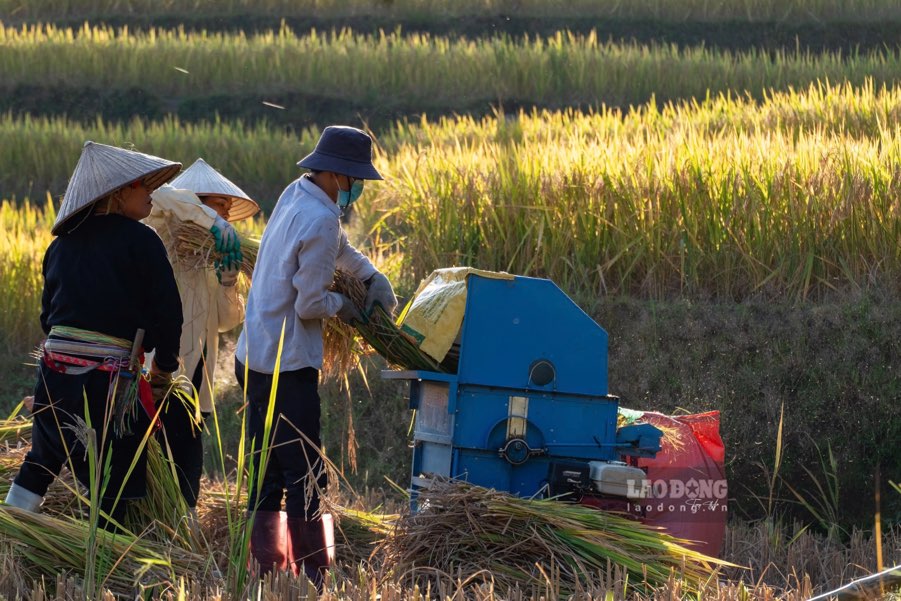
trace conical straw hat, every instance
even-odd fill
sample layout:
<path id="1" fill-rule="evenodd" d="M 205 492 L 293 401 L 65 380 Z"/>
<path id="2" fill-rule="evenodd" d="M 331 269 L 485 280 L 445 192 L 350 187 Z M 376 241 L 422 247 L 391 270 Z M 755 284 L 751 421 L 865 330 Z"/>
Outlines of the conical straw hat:
<path id="1" fill-rule="evenodd" d="M 250 217 L 257 213 L 260 209 L 259 205 L 254 201 L 240 188 L 208 164 L 202 158 L 198 158 L 194 163 L 171 182 L 172 187 L 190 190 L 199 195 L 213 195 L 227 197 L 234 200 L 228 216 L 228 221 L 236 221 Z"/>
<path id="2" fill-rule="evenodd" d="M 103 144 L 87 141 L 64 194 L 62 204 L 51 232 L 55 235 L 78 226 L 79 222 L 73 218 L 80 213 L 79 219 L 86 217 L 84 210 L 123 186 L 142 179 L 147 189 L 151 192 L 172 178 L 181 169 L 181 163 L 169 161 L 158 157 Z"/>

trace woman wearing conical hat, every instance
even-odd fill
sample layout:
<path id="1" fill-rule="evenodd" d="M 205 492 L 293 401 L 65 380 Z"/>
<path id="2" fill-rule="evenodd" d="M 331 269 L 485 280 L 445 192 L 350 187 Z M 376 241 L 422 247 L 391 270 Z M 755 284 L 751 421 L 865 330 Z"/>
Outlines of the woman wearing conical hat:
<path id="1" fill-rule="evenodd" d="M 168 185 L 159 188 L 153 194 L 153 210 L 144 222 L 154 228 L 167 246 L 182 300 L 184 323 L 181 339 L 181 367 L 177 373 L 189 377 L 198 393 L 200 418 L 178 410 L 161 413 L 166 440 L 176 465 L 180 488 L 189 508 L 193 510 L 197 503 L 203 460 L 203 449 L 200 433 L 202 422 L 212 412 L 214 375 L 218 356 L 219 334 L 237 327 L 244 319 L 244 301 L 237 291 L 236 284 L 240 259 L 240 246 L 237 235 L 229 222 L 249 218 L 259 211 L 259 206 L 241 189 L 200 158 Z M 214 234 L 218 250 L 225 258 L 214 266 L 178 255 L 176 240 L 181 225 L 187 222 L 198 225 Z"/>
<path id="2" fill-rule="evenodd" d="M 65 464 L 92 493 L 101 497 L 100 509 L 119 524 L 128 500 L 145 496 L 146 462 L 142 442 L 154 412 L 154 392 L 161 397 L 178 365 L 182 312 L 177 287 L 162 241 L 153 230 L 140 222 L 151 210 L 150 192 L 175 176 L 182 164 L 111 146 L 87 142 L 66 190 L 52 233 L 56 236 L 44 255 L 41 325 L 47 337 L 42 346 L 39 372 L 34 394 L 32 445 L 6 497 L 6 504 L 37 512 L 48 487 Z M 159 386 L 155 392 L 139 374 L 144 351 L 156 350 L 150 380 Z M 101 482 L 91 482 L 88 447 L 94 447 L 98 455 L 95 473 L 103 475 L 106 461 L 110 470 Z"/>

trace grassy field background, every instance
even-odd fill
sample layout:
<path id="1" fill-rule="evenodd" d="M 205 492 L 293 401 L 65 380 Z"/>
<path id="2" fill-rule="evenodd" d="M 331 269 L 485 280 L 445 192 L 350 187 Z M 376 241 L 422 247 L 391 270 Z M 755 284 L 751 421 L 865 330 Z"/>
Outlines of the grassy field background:
<path id="1" fill-rule="evenodd" d="M 458 264 L 552 278 L 610 333 L 610 383 L 627 407 L 671 412 L 721 410 L 733 516 L 761 522 L 730 539 L 729 556 L 777 572 L 815 573 L 815 588 L 834 583 L 822 574 L 853 575 L 834 566 L 873 565 L 872 543 L 854 527 L 873 528 L 873 495 L 880 485 L 890 561 L 901 561 L 892 528 L 901 523 L 901 498 L 887 484 L 901 480 L 901 303 L 897 302 L 901 272 L 901 94 L 898 83 L 901 6 L 890 0 L 701 1 L 636 2 L 506 0 L 349 2 L 76 0 L 58 3 L 0 0 L 0 199 L 0 398 L 0 408 L 12 408 L 33 385 L 27 354 L 39 341 L 40 264 L 58 201 L 85 139 L 123 145 L 187 163 L 201 155 L 271 209 L 281 189 L 299 174 L 294 162 L 311 150 L 323 126 L 338 121 L 369 128 L 378 143 L 376 165 L 389 177 L 368 187 L 350 222 L 352 235 L 408 296 L 431 269 Z M 402 389 L 379 380 L 377 360 L 349 378 L 349 392 L 333 381 L 323 387 L 324 438 L 329 455 L 362 490 L 408 480 L 408 414 Z M 233 333 L 225 337 L 218 386 L 224 441 L 235 458 L 242 400 L 231 375 Z M 801 598 L 809 586 L 772 577 L 787 598 Z M 803 528 L 827 536 L 830 551 L 819 547 Z M 773 476 L 778 440 L 785 458 Z M 221 465 L 209 460 L 208 473 L 222 476 Z M 246 227 L 261 232 L 265 216 Z M 820 563 L 798 562 L 805 553 Z"/>
<path id="2" fill-rule="evenodd" d="M 156 120 L 172 114 L 188 121 L 238 118 L 297 128 L 323 123 L 323 119 L 363 122 L 375 129 L 386 129 L 397 118 L 465 113 L 484 114 L 499 106 L 511 111 L 521 107 L 594 109 L 693 99 L 725 93 L 763 100 L 771 90 L 803 89 L 816 82 L 891 85 L 898 72 L 901 56 L 896 48 L 860 52 L 747 49 L 731 50 L 669 44 L 607 41 L 594 33 L 557 32 L 547 36 L 461 38 L 387 30 L 370 35 L 344 30 L 296 32 L 286 27 L 263 33 L 220 33 L 154 29 L 139 32 L 86 25 L 77 29 L 50 26 L 4 27 L 0 31 L 3 102 L 0 108 L 19 114 L 44 115 L 65 113 L 81 120 L 98 116 L 121 121 L 137 114 Z"/>
<path id="3" fill-rule="evenodd" d="M 420 17 L 434 20 L 470 16 L 519 14 L 538 17 L 571 16 L 583 18 L 600 17 L 621 17 L 684 21 L 707 21 L 730 20 L 753 21 L 824 21 L 834 20 L 871 22 L 901 18 L 901 8 L 892 0 L 659 0 L 636 0 L 627 3 L 613 0 L 471 0 L 430 2 L 423 0 L 394 0 L 387 2 L 376 0 L 306 0 L 293 2 L 286 0 L 66 0 L 55 3 L 52 7 L 35 0 L 1 0 L 0 16 L 16 18 L 51 18 L 63 16 L 100 17 L 111 14 L 131 16 L 148 13 L 181 15 L 203 12 L 221 15 L 240 14 L 291 16 L 313 13 L 335 17 L 386 15 L 397 17 Z"/>

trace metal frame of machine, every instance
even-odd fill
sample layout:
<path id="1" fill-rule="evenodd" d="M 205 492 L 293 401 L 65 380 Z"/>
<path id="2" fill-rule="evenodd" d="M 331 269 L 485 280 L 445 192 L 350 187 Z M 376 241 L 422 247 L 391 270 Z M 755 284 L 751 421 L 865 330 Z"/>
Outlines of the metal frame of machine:
<path id="1" fill-rule="evenodd" d="M 526 497 L 544 497 L 572 493 L 617 497 L 638 494 L 634 482 L 643 478 L 643 471 L 622 462 L 624 456 L 653 456 L 660 448 L 660 430 L 646 424 L 617 428 L 618 398 L 608 393 L 607 362 L 608 334 L 550 280 L 517 276 L 509 280 L 470 275 L 467 282 L 466 308 L 459 336 L 460 354 L 457 374 L 422 371 L 384 371 L 382 378 L 409 381 L 410 408 L 415 410 L 411 498 L 435 476 L 457 479 Z"/>

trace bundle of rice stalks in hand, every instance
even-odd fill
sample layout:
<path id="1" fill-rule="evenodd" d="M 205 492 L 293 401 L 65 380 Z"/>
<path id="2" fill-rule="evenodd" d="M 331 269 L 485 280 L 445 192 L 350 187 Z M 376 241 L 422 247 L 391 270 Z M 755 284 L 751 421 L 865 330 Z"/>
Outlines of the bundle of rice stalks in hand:
<path id="1" fill-rule="evenodd" d="M 323 380 L 329 380 L 343 377 L 359 366 L 359 357 L 363 352 L 357 340 L 355 328 L 335 316 L 326 320 L 323 325 L 323 365 L 321 373 Z M 330 288 L 331 291 L 345 293 L 340 287 L 345 277 L 352 277 L 339 270 L 335 272 L 335 278 Z"/>
<path id="2" fill-rule="evenodd" d="M 171 230 L 172 242 L 169 251 L 171 261 L 179 263 L 189 269 L 213 269 L 215 262 L 222 260 L 222 254 L 216 251 L 214 237 L 210 231 L 192 222 L 182 221 Z M 241 246 L 242 260 L 239 271 L 246 277 L 251 280 L 259 249 L 259 240 L 238 233 Z"/>
<path id="3" fill-rule="evenodd" d="M 421 512 L 400 519 L 391 535 L 380 546 L 377 552 L 384 556 L 384 565 L 398 576 L 417 573 L 426 578 L 435 574 L 449 574 L 475 582 L 487 580 L 504 592 L 550 586 L 566 594 L 582 589 L 616 564 L 627 570 L 630 584 L 647 589 L 665 584 L 673 572 L 684 581 L 685 586 L 696 589 L 711 576 L 716 567 L 731 564 L 705 556 L 686 547 L 686 542 L 622 516 L 579 505 L 553 500 L 529 500 L 459 482 L 433 481 L 432 488 L 420 492 Z"/>
<path id="4" fill-rule="evenodd" d="M 342 323 L 336 318 L 329 320 L 328 327 L 333 327 L 332 322 L 338 321 L 340 325 L 334 326 L 335 330 L 352 341 L 352 333 L 354 328 L 370 347 L 392 365 L 409 370 L 445 371 L 439 363 L 421 351 L 417 345 L 401 331 L 392 318 L 381 306 L 376 305 L 368 316 L 365 313 L 366 287 L 360 279 L 339 269 L 335 274 L 331 289 L 350 298 L 364 317 L 365 322 L 355 322 L 353 328 Z"/>

